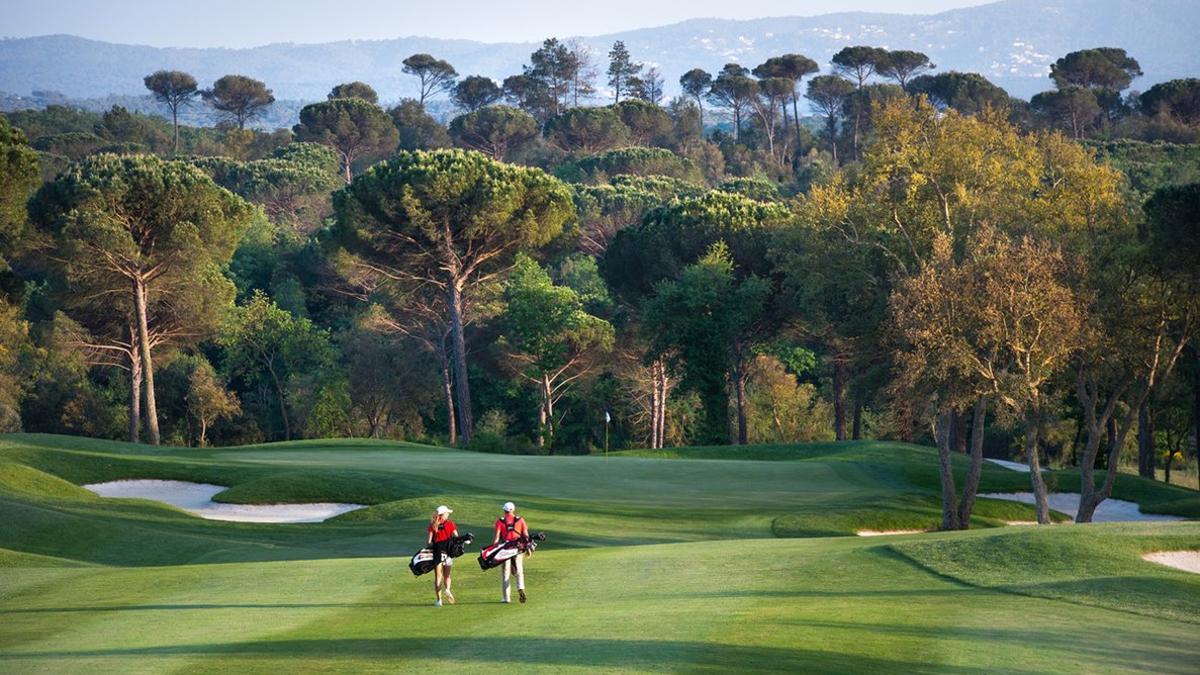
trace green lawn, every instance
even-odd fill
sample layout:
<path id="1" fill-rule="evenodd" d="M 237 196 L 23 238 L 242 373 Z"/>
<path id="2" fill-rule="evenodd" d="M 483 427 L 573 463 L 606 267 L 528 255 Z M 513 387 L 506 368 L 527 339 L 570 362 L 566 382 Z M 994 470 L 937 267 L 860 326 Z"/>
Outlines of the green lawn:
<path id="1" fill-rule="evenodd" d="M 1001 521 L 1031 518 L 1029 506 L 984 500 L 972 531 L 866 538 L 852 536 L 856 529 L 924 529 L 938 522 L 934 455 L 927 447 L 873 442 L 623 453 L 606 458 L 483 455 L 424 446 L 359 441 L 290 443 L 216 450 L 164 449 L 64 437 L 0 436 L 0 673 L 52 672 L 439 671 L 714 671 L 745 670 L 875 672 L 1195 672 L 1200 659 L 1200 577 L 1141 561 L 1142 552 L 1200 548 L 1200 522 L 1002 528 Z M 497 572 L 482 573 L 471 558 L 460 559 L 454 579 L 459 605 L 434 608 L 428 578 L 414 579 L 405 568 L 433 505 L 449 503 L 461 528 L 486 534 L 501 502 L 511 498 L 548 542 L 527 564 L 531 604 L 500 606 Z M 372 505 L 321 525 L 271 525 L 204 521 L 167 506 L 136 500 L 101 500 L 76 485 L 120 478 L 183 479 L 232 486 L 217 498 L 229 502 L 350 501 Z M 1116 496 L 1165 512 L 1200 515 L 1200 493 L 1129 478 L 1119 482 Z M 1028 490 L 1028 476 L 988 466 L 984 490 Z M 1050 482 L 1069 490 L 1073 475 L 1053 473 Z"/>

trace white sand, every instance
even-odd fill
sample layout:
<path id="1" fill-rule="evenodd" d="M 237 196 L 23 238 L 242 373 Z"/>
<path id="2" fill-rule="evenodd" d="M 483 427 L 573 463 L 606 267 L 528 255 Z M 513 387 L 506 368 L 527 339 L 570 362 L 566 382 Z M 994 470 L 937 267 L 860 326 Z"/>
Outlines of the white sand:
<path id="1" fill-rule="evenodd" d="M 1010 470 L 1025 473 L 1030 473 L 1030 469 L 1028 465 L 1024 463 L 1005 460 L 987 458 L 986 461 L 990 462 Z M 1042 472 L 1046 471 L 1043 467 Z"/>
<path id="2" fill-rule="evenodd" d="M 883 531 L 873 530 L 859 530 L 855 532 L 859 536 L 865 537 L 884 536 L 910 534 L 923 533 L 927 530 L 913 529 L 903 529 L 901 530 L 887 530 Z"/>
<path id="3" fill-rule="evenodd" d="M 1103 501 L 1096 510 L 1093 518 L 1093 522 L 1172 521 L 1185 520 L 1181 517 L 1172 515 L 1142 514 L 1137 503 L 1109 498 Z M 1078 511 L 1080 499 L 1079 494 L 1067 493 L 1049 493 L 1047 499 L 1050 509 L 1074 516 Z M 978 497 L 1015 501 L 1032 505 L 1036 502 L 1032 492 L 1021 493 L 987 493 L 978 495 Z"/>
<path id="4" fill-rule="evenodd" d="M 1196 574 L 1200 574 L 1200 551 L 1164 551 L 1151 553 L 1141 556 L 1145 560 Z"/>
<path id="5" fill-rule="evenodd" d="M 181 481 L 157 480 L 121 480 L 82 486 L 98 495 L 113 498 L 138 498 L 159 501 L 178 507 L 206 519 L 228 521 L 274 523 L 310 523 L 321 522 L 340 514 L 361 508 L 365 505 L 331 503 L 253 505 L 223 504 L 212 501 L 212 497 L 226 489 L 222 486 Z"/>

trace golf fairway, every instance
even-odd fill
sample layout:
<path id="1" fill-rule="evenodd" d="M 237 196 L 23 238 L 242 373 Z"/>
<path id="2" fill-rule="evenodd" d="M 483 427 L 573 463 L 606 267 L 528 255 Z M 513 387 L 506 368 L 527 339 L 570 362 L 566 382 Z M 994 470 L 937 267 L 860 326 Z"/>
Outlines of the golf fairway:
<path id="1" fill-rule="evenodd" d="M 938 523 L 934 453 L 916 446 L 871 442 L 620 454 L 607 458 L 482 455 L 420 446 L 356 441 L 311 442 L 215 450 L 163 449 L 53 436 L 0 436 L 0 672 L 497 672 L 530 671 L 1136 672 L 1191 673 L 1200 661 L 1200 576 L 1141 560 L 1147 551 L 1200 549 L 1200 522 L 1003 527 L 1004 520 L 1029 520 L 1031 508 L 1012 502 L 982 501 L 971 531 L 861 538 L 855 530 L 924 529 Z M 526 564 L 529 604 L 501 605 L 497 571 L 481 572 L 470 554 L 457 561 L 453 577 L 457 605 L 433 608 L 432 579 L 410 575 L 406 559 L 422 543 L 429 514 L 438 503 L 450 504 L 460 528 L 486 537 L 506 498 L 549 539 Z M 76 485 L 127 478 L 186 480 L 233 486 L 223 498 L 240 503 L 331 501 L 372 505 L 317 525 L 210 522 L 150 501 L 99 499 Z M 1139 503 L 1145 511 L 1200 516 L 1198 493 L 1123 476 L 1114 496 Z M 995 492 L 1027 491 L 1029 476 L 987 466 L 981 488 Z M 1068 491 L 1073 474 L 1050 472 L 1051 484 Z"/>

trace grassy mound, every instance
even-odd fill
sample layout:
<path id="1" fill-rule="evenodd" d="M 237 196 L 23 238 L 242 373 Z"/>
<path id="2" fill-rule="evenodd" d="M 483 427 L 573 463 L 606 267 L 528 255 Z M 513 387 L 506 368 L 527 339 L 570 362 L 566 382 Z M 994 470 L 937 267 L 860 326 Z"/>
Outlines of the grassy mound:
<path id="1" fill-rule="evenodd" d="M 91 492 L 62 479 L 25 465 L 12 462 L 0 462 L 0 492 L 9 492 L 22 495 L 62 499 L 91 499 L 95 497 Z"/>
<path id="2" fill-rule="evenodd" d="M 974 586 L 1039 597 L 1050 598 L 1200 624 L 1200 576 L 1143 561 L 1141 554 L 1162 550 L 1200 550 L 1200 524 L 1122 523 L 1055 528 L 1033 527 L 1010 530 L 994 536 L 975 536 L 897 543 L 892 549 L 935 573 Z"/>
<path id="3" fill-rule="evenodd" d="M 214 496 L 213 501 L 234 504 L 302 503 L 323 502 L 378 504 L 407 497 L 429 494 L 434 488 L 427 482 L 395 476 L 382 477 L 358 472 L 347 472 L 333 475 L 310 471 L 285 471 L 240 483 Z"/>

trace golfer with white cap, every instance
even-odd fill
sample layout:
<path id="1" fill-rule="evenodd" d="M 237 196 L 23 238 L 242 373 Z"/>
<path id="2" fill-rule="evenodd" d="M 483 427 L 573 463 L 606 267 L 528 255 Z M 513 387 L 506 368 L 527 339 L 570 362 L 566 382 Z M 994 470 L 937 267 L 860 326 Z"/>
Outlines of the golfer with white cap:
<path id="1" fill-rule="evenodd" d="M 509 542 L 529 538 L 529 531 L 524 519 L 515 513 L 515 505 L 510 501 L 503 505 L 504 515 L 496 521 L 493 545 L 502 542 Z M 515 572 L 519 599 L 521 603 L 525 603 L 527 599 L 525 587 L 522 555 L 517 555 L 502 565 L 501 576 L 502 603 L 511 603 L 510 584 L 511 575 Z"/>
<path id="2" fill-rule="evenodd" d="M 439 505 L 436 510 L 427 529 L 427 547 L 431 550 L 435 564 L 434 574 L 435 606 L 442 606 L 443 595 L 450 604 L 455 604 L 455 599 L 451 591 L 451 567 L 454 561 L 449 555 L 448 545 L 451 539 L 458 536 L 456 525 L 448 516 L 453 512 L 448 506 Z"/>

